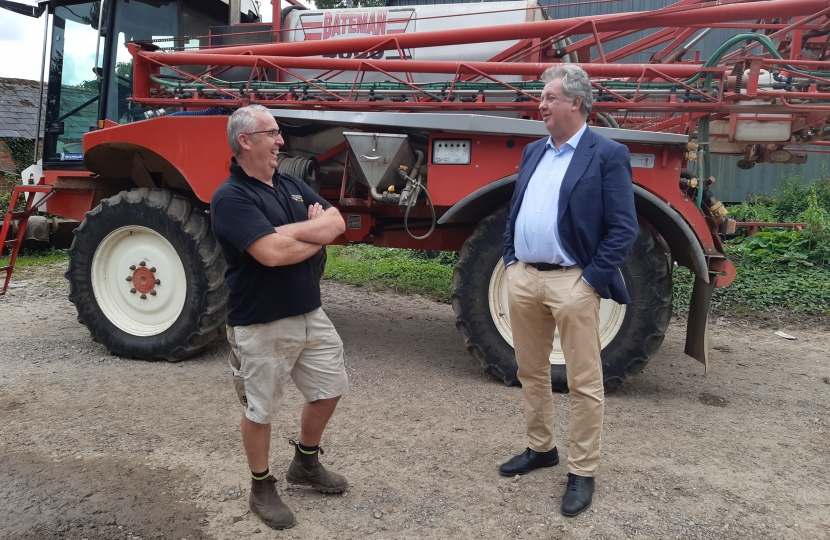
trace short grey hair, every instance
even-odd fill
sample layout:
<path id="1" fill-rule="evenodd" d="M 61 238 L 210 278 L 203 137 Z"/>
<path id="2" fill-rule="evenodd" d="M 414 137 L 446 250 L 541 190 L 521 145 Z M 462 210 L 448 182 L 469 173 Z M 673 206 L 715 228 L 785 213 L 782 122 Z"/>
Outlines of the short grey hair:
<path id="1" fill-rule="evenodd" d="M 238 139 L 238 134 L 256 131 L 257 123 L 257 114 L 261 111 L 269 111 L 265 106 L 255 104 L 237 109 L 230 117 L 228 121 L 227 130 L 228 145 L 235 156 L 239 156 L 241 150 Z"/>
<path id="2" fill-rule="evenodd" d="M 549 68 L 542 74 L 541 79 L 546 84 L 556 79 L 561 79 L 563 91 L 567 100 L 572 100 L 577 97 L 581 97 L 581 102 L 580 111 L 585 118 L 591 113 L 593 99 L 592 90 L 588 75 L 580 66 L 567 65 L 557 65 Z"/>

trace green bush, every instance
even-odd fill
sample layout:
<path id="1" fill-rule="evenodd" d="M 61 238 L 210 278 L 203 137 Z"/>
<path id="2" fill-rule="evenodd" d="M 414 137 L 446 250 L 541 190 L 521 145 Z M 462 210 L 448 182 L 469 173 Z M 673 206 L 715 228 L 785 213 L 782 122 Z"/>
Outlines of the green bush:
<path id="1" fill-rule="evenodd" d="M 807 223 L 807 227 L 802 231 L 787 229 L 775 229 L 763 230 L 751 236 L 733 239 L 728 247 L 729 252 L 744 263 L 784 263 L 791 267 L 801 266 L 824 265 L 830 263 L 830 212 L 821 204 L 818 191 L 815 186 L 809 186 L 804 196 L 805 209 L 796 216 L 796 221 Z"/>
<path id="2" fill-rule="evenodd" d="M 767 262 L 780 263 L 785 263 L 791 266 L 803 265 L 812 266 L 817 260 L 817 255 L 813 255 L 810 248 L 810 239 L 803 231 L 785 230 L 780 229 L 773 231 L 763 231 L 747 237 L 739 237 L 731 241 L 731 249 L 727 249 L 743 262 L 752 263 L 763 263 Z"/>
<path id="3" fill-rule="evenodd" d="M 830 268 L 823 266 L 793 266 L 771 263 L 742 263 L 737 266 L 737 277 L 729 287 L 714 289 L 711 307 L 723 311 L 733 311 L 738 313 L 753 312 L 769 312 L 784 310 L 796 313 L 813 314 L 830 314 Z M 693 274 L 683 267 L 676 267 L 674 273 L 674 294 L 673 305 L 675 313 L 684 314 L 688 313 L 693 283 Z"/>
<path id="4" fill-rule="evenodd" d="M 794 176 L 785 180 L 774 197 L 770 208 L 778 221 L 785 222 L 793 222 L 798 220 L 800 214 L 806 211 L 812 194 L 815 194 L 818 205 L 825 209 L 830 209 L 830 179 L 826 178 L 818 180 L 806 185 L 802 184 L 800 177 Z"/>
<path id="5" fill-rule="evenodd" d="M 810 260 L 815 260 L 822 264 L 826 264 L 830 263 L 830 212 L 828 212 L 827 207 L 820 204 L 817 190 L 812 190 L 808 202 L 808 208 L 798 216 L 799 220 L 806 223 L 807 227 L 802 234 L 808 240 L 807 249 Z"/>
<path id="6" fill-rule="evenodd" d="M 739 204 L 728 207 L 729 217 L 740 222 L 776 222 L 775 215 L 770 207 L 764 204 L 748 203 Z"/>
<path id="7" fill-rule="evenodd" d="M 431 260 L 443 265 L 453 267 L 458 259 L 458 253 L 453 251 L 418 250 L 413 250 L 411 253 L 414 258 L 425 260 Z"/>
<path id="8" fill-rule="evenodd" d="M 9 152 L 17 170 L 21 171 L 32 164 L 32 160 L 34 151 L 34 140 L 24 137 L 6 137 L 2 139 L 5 143 L 6 147 Z"/>
<path id="9" fill-rule="evenodd" d="M 8 210 L 11 199 L 12 193 L 10 192 L 2 192 L 0 195 L 0 216 L 4 215 L 7 210 Z M 14 210 L 17 211 L 22 211 L 25 207 L 25 196 L 23 193 L 19 193 L 18 200 Z"/>

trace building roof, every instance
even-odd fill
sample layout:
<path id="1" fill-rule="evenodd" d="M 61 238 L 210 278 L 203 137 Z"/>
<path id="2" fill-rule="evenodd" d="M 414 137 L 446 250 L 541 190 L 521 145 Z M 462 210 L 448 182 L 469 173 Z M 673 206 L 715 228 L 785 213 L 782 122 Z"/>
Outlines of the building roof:
<path id="1" fill-rule="evenodd" d="M 35 138 L 37 118 L 37 104 L 40 98 L 38 81 L 8 78 L 0 78 L 0 138 L 15 137 Z M 97 123 L 98 106 L 96 102 L 84 107 L 73 114 L 63 119 L 65 132 L 61 137 L 62 140 L 80 140 L 84 133 Z M 97 96 L 98 92 L 76 87 L 62 86 L 60 111 L 65 114 L 82 106 L 91 99 Z M 43 137 L 43 126 L 45 114 L 46 100 L 44 94 L 40 131 L 40 136 Z"/>
<path id="2" fill-rule="evenodd" d="M 36 134 L 37 112 L 37 105 L 40 98 L 40 83 L 36 81 L 10 78 L 0 78 L 0 137 L 24 137 L 34 139 Z M 43 110 L 45 113 L 45 98 L 44 100 Z M 40 131 L 42 135 L 42 126 Z"/>

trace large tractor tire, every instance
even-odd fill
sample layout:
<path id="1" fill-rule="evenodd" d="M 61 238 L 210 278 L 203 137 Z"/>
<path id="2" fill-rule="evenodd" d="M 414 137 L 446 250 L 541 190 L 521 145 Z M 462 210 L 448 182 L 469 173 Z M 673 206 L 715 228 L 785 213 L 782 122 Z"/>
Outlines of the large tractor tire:
<path id="1" fill-rule="evenodd" d="M 140 188 L 106 199 L 88 213 L 76 232 L 69 254 L 69 265 L 66 276 L 70 283 L 70 298 L 78 312 L 78 320 L 88 328 L 94 341 L 101 343 L 113 354 L 137 359 L 177 361 L 197 353 L 223 332 L 229 290 L 224 282 L 225 262 L 210 229 L 208 216 L 192 207 L 188 200 L 164 190 Z"/>
<path id="2" fill-rule="evenodd" d="M 502 380 L 508 386 L 519 385 L 508 311 L 504 265 L 502 259 L 504 233 L 508 209 L 503 207 L 481 221 L 463 246 L 453 273 L 452 305 L 456 315 L 456 324 L 470 353 L 479 360 L 486 371 Z M 641 225 L 637 241 L 620 270 L 632 300 L 632 304 L 622 305 L 603 299 L 600 306 L 600 331 L 604 383 L 607 391 L 615 388 L 628 378 L 639 373 L 661 345 L 671 317 L 672 286 L 670 264 L 666 255 L 647 228 Z M 551 357 L 551 376 L 553 391 L 568 392 L 566 370 L 557 332 Z"/>

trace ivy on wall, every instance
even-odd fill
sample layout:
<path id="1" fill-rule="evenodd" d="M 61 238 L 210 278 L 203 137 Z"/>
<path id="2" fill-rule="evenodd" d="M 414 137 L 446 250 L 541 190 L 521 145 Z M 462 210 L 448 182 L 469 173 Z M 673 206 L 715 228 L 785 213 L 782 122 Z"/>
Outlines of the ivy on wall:
<path id="1" fill-rule="evenodd" d="M 23 137 L 9 137 L 0 139 L 4 141 L 14 163 L 19 172 L 31 165 L 34 153 L 34 140 Z"/>

